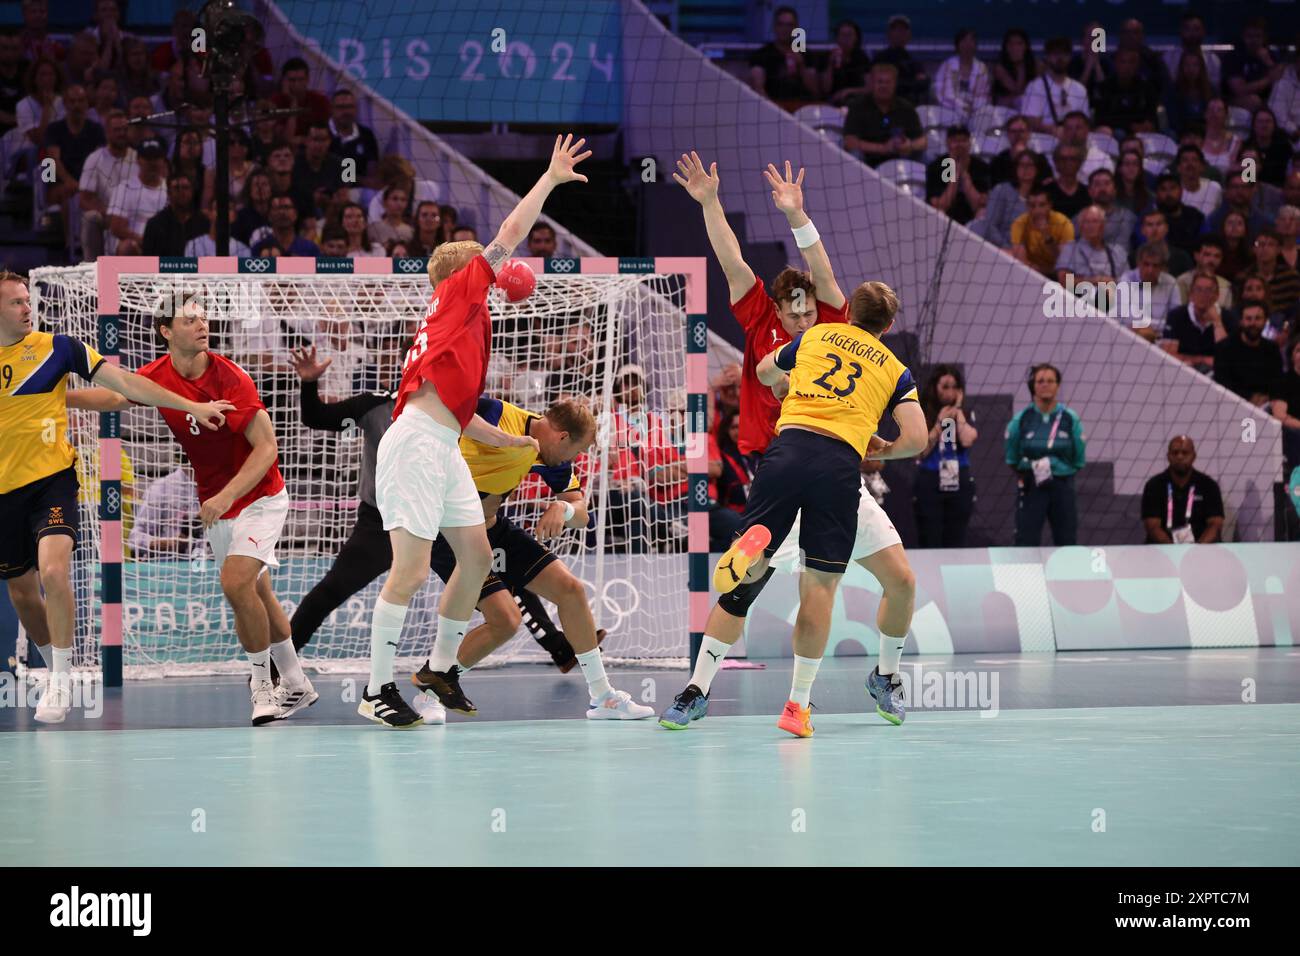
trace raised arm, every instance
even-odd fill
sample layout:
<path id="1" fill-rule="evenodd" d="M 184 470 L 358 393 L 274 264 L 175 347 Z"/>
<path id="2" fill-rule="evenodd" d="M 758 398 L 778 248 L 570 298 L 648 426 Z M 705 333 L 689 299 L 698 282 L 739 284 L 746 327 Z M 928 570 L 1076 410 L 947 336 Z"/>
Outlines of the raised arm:
<path id="1" fill-rule="evenodd" d="M 96 369 L 93 378 L 96 383 L 107 387 L 135 403 L 160 408 L 169 408 L 185 412 L 213 432 L 221 427 L 226 419 L 224 413 L 236 409 L 233 404 L 224 400 L 207 403 L 195 403 L 176 394 L 141 376 L 105 362 Z"/>
<path id="2" fill-rule="evenodd" d="M 836 281 L 825 246 L 803 207 L 802 184 L 806 171 L 800 167 L 796 178 L 792 177 L 791 163 L 787 160 L 784 165 L 784 178 L 771 163 L 763 173 L 772 189 L 772 198 L 776 208 L 785 215 L 812 277 L 818 300 L 837 310 L 844 306 L 846 299 Z"/>
<path id="3" fill-rule="evenodd" d="M 742 257 L 739 242 L 727 221 L 718 196 L 720 182 L 715 162 L 707 172 L 697 154 L 693 152 L 688 156 L 683 154 L 677 165 L 679 172 L 673 173 L 673 179 L 686 190 L 691 197 L 701 204 L 708 236 L 710 243 L 727 279 L 731 304 L 738 302 L 755 284 L 755 276 Z"/>
<path id="4" fill-rule="evenodd" d="M 520 201 L 503 222 L 496 236 L 483 253 L 494 272 L 512 255 L 516 247 L 524 240 L 535 223 L 547 198 L 558 185 L 573 181 L 587 183 L 587 177 L 575 171 L 576 164 L 592 155 L 591 149 L 581 153 L 586 139 L 573 140 L 572 133 L 562 136 L 557 135 L 549 167 L 533 187 Z"/>
<path id="5" fill-rule="evenodd" d="M 318 380 L 332 362 L 331 358 L 317 359 L 315 345 L 292 349 L 290 363 L 301 381 L 300 406 L 303 424 L 308 428 L 330 431 L 343 431 L 358 424 L 363 416 L 376 407 L 391 400 L 386 394 L 372 392 L 359 394 L 337 402 L 324 402 L 320 399 Z"/>

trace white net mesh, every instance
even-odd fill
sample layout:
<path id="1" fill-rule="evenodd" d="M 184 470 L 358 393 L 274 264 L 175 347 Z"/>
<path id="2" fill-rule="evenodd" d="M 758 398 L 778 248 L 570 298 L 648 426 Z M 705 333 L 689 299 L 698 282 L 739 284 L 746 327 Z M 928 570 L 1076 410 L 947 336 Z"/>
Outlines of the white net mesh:
<path id="1" fill-rule="evenodd" d="M 557 398 L 578 396 L 591 403 L 601 425 L 595 447 L 576 462 L 593 519 L 587 531 L 571 530 L 550 546 L 587 586 L 596 625 L 610 632 L 603 646 L 608 661 L 686 657 L 687 557 L 686 553 L 684 279 L 678 275 L 543 275 L 530 299 L 516 305 L 494 302 L 494 343 L 486 393 L 539 413 Z M 131 274 L 120 276 L 121 367 L 134 370 L 160 354 L 149 317 L 160 297 L 199 292 L 208 310 L 212 349 L 237 361 L 253 378 L 276 427 L 280 465 L 292 504 L 278 551 L 273 587 L 289 615 L 328 569 L 355 524 L 363 436 L 358 427 L 332 432 L 308 429 L 300 421 L 300 383 L 287 360 L 292 347 L 310 344 L 334 361 L 318 386 L 324 402 L 394 385 L 410 338 L 427 310 L 428 286 L 422 270 L 411 274 L 371 275 Z M 123 567 L 123 662 L 128 678 L 233 671 L 245 665 L 212 557 L 197 521 L 198 503 L 179 448 L 157 411 L 139 407 L 121 414 L 125 552 Z M 72 410 L 69 430 L 81 454 L 82 532 L 74 574 L 78 597 L 77 666 L 97 668 L 99 624 L 98 415 Z M 94 266 L 33 271 L 33 304 L 40 328 L 96 342 L 97 310 Z M 370 613 L 384 574 L 329 615 L 302 653 L 318 669 L 358 670 L 368 657 Z M 423 661 L 432 644 L 440 582 L 434 576 L 412 604 L 398 657 L 405 664 Z M 551 493 L 538 477 L 530 476 L 503 508 L 518 524 L 530 531 Z M 549 659 L 525 628 L 486 663 Z M 629 362 L 642 368 L 642 404 L 620 391 L 619 376 Z"/>

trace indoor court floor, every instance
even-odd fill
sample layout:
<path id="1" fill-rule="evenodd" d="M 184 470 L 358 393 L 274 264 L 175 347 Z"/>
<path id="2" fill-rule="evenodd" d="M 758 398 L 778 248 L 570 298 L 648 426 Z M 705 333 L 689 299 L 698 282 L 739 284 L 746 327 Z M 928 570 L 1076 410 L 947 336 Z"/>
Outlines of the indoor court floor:
<path id="1" fill-rule="evenodd" d="M 0 707 L 0 863 L 7 865 L 785 865 L 1297 865 L 1300 847 L 1300 649 L 1281 648 L 904 658 L 904 672 L 968 676 L 984 707 L 956 709 L 941 680 L 921 678 L 923 699 L 900 728 L 881 721 L 861 686 L 869 658 L 834 658 L 824 664 L 813 690 L 815 737 L 797 740 L 774 727 L 789 686 L 789 661 L 768 661 L 765 670 L 727 669 L 715 680 L 710 715 L 684 732 L 665 731 L 654 722 L 587 722 L 582 678 L 533 665 L 474 671 L 462 683 L 482 715 L 400 733 L 364 722 L 346 698 L 364 677 L 316 676 L 321 699 L 311 710 L 265 728 L 250 728 L 245 681 L 233 677 L 129 683 L 57 728 L 35 725 L 29 707 Z M 660 710 L 685 683 L 686 672 L 612 667 L 613 684 Z"/>

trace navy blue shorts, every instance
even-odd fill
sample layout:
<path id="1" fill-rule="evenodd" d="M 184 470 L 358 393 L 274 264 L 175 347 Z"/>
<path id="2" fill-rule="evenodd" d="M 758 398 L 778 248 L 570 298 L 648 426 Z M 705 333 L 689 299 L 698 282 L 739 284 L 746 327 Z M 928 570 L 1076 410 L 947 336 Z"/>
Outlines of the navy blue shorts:
<path id="1" fill-rule="evenodd" d="M 0 579 L 17 578 L 36 566 L 39 539 L 49 534 L 65 534 L 72 537 L 75 548 L 79 532 L 79 483 L 74 466 L 25 485 L 0 496 Z"/>
<path id="2" fill-rule="evenodd" d="M 551 550 L 502 514 L 498 514 L 495 523 L 486 532 L 493 556 L 492 566 L 480 592 L 480 602 L 498 591 L 507 590 L 517 595 L 546 567 L 557 559 Z M 440 534 L 434 543 L 431 554 L 431 568 L 445 583 L 456 566 L 454 553 L 445 538 Z"/>
<path id="3" fill-rule="evenodd" d="M 771 542 L 765 553 L 770 559 L 783 542 L 801 511 L 799 542 L 806 568 L 833 573 L 845 572 L 855 542 L 861 485 L 860 472 L 861 455 L 847 442 L 801 429 L 785 428 L 769 446 L 756 473 L 743 516 L 744 524 L 741 533 L 759 523 L 771 531 Z"/>

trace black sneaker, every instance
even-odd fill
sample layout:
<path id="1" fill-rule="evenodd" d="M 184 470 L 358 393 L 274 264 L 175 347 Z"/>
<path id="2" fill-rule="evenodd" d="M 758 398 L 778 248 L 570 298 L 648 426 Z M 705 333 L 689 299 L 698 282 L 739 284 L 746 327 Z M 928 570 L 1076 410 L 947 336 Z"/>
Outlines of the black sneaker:
<path id="1" fill-rule="evenodd" d="M 410 729 L 422 724 L 424 719 L 408 705 L 399 693 L 395 682 L 389 682 L 381 687 L 377 695 L 371 696 L 368 692 L 368 686 L 363 692 L 363 698 L 358 707 L 358 713 L 370 720 L 395 729 Z"/>
<path id="2" fill-rule="evenodd" d="M 447 672 L 434 672 L 427 661 L 420 670 L 412 676 L 411 680 L 413 685 L 423 692 L 432 693 L 447 710 L 455 711 L 470 716 L 475 716 L 477 711 L 474 705 L 464 694 L 459 685 L 460 667 L 454 664 Z"/>

